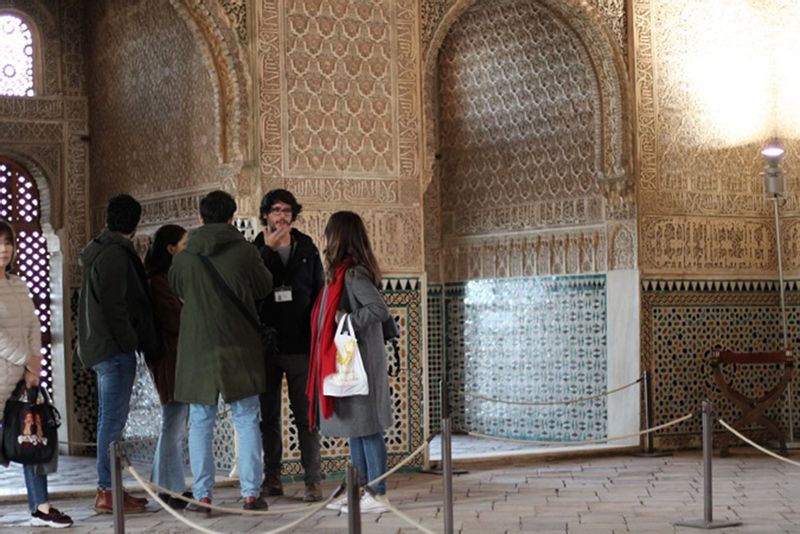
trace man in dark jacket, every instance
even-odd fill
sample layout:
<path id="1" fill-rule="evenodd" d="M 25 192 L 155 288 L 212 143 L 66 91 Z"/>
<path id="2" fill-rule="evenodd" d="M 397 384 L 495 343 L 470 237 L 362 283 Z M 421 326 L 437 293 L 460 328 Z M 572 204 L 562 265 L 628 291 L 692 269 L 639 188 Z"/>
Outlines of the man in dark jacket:
<path id="1" fill-rule="evenodd" d="M 261 453 L 260 412 L 259 394 L 265 391 L 264 349 L 259 329 L 256 302 L 265 299 L 272 289 L 272 277 L 257 252 L 231 224 L 237 207 L 234 198 L 222 191 L 212 191 L 200 201 L 200 213 L 204 225 L 191 231 L 185 250 L 174 256 L 170 276 L 171 286 L 182 302 L 175 383 L 175 400 L 190 404 L 189 456 L 194 480 L 193 493 L 195 500 L 211 503 L 215 471 L 212 444 L 219 395 L 231 406 L 234 425 L 239 437 L 239 468 L 241 492 L 246 510 L 266 509 L 268 504 L 260 497 L 263 468 Z M 211 509 L 191 504 L 186 511 L 208 513 Z"/>
<path id="2" fill-rule="evenodd" d="M 131 241 L 137 228 L 141 214 L 141 206 L 133 197 L 122 194 L 109 199 L 106 214 L 106 229 L 90 242 L 81 253 L 79 261 L 83 269 L 78 312 L 78 355 L 85 367 L 93 369 L 97 373 L 98 393 L 97 459 L 98 485 L 94 510 L 100 513 L 112 513 L 111 480 L 108 449 L 110 442 L 119 441 L 128 416 L 137 363 L 135 352 L 151 353 L 158 344 L 145 271 Z M 126 513 L 143 512 L 147 499 L 138 499 L 126 494 L 123 507 Z"/>
<path id="3" fill-rule="evenodd" d="M 287 379 L 290 405 L 296 423 L 306 487 L 304 499 L 307 503 L 322 500 L 320 484 L 320 437 L 317 431 L 308 431 L 307 400 L 305 395 L 310 349 L 310 315 L 317 296 L 325 281 L 319 253 L 311 238 L 292 227 L 302 207 L 291 192 L 283 189 L 275 189 L 266 194 L 261 202 L 260 214 L 264 228 L 253 243 L 259 248 L 266 267 L 273 273 L 274 291 L 262 305 L 261 314 L 262 322 L 275 328 L 278 334 L 278 350 L 274 358 L 266 362 L 267 390 L 261 397 L 262 421 L 261 425 L 265 468 L 264 488 L 269 495 L 283 495 L 283 490 L 280 476 L 282 453 L 281 414 L 282 379 L 285 373 Z"/>

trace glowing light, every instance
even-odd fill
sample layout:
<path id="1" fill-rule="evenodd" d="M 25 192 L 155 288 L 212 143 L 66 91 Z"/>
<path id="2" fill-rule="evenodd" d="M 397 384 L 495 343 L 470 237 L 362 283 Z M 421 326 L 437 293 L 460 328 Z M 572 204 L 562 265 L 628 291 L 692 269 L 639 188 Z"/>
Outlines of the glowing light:
<path id="1" fill-rule="evenodd" d="M 771 145 L 764 148 L 761 153 L 764 157 L 770 160 L 777 160 L 781 158 L 784 154 L 784 149 L 778 146 Z"/>
<path id="2" fill-rule="evenodd" d="M 696 126 L 686 134 L 704 143 L 708 142 L 723 147 L 759 142 L 770 137 L 800 137 L 800 70 L 796 66 L 800 53 L 800 2 L 776 2 L 771 10 L 749 0 L 698 0 L 686 4 L 682 10 L 666 10 L 658 25 L 663 30 L 658 37 L 670 52 L 666 55 L 660 72 L 674 83 L 668 84 L 683 96 L 678 100 L 689 103 L 688 111 L 696 117 Z"/>

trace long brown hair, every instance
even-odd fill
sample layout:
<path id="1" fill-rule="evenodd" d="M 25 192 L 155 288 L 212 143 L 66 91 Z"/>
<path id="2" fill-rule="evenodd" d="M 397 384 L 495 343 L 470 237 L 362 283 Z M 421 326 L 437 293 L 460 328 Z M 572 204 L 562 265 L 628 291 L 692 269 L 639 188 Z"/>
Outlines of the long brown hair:
<path id="1" fill-rule="evenodd" d="M 5 270 L 6 273 L 14 273 L 12 267 L 17 254 L 17 245 L 15 232 L 12 226 L 4 220 L 0 220 L 0 237 L 6 236 L 11 243 L 12 247 L 12 253 L 10 261 Z"/>
<path id="2" fill-rule="evenodd" d="M 337 267 L 349 256 L 352 260 L 354 265 L 359 265 L 365 267 L 369 273 L 373 284 L 377 287 L 381 287 L 381 272 L 377 261 L 371 247 L 366 228 L 360 216 L 352 211 L 339 211 L 331 215 L 327 223 L 325 230 L 326 245 L 324 251 L 324 255 L 327 281 L 331 282 Z"/>

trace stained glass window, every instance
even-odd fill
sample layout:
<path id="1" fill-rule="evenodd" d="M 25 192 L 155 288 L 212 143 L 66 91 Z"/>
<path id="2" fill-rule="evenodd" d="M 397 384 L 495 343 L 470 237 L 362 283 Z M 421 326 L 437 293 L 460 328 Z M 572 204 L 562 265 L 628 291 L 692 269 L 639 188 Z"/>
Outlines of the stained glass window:
<path id="1" fill-rule="evenodd" d="M 33 55 L 33 38 L 31 30 L 23 20 L 14 14 L 0 14 L 0 96 L 34 96 Z"/>
<path id="2" fill-rule="evenodd" d="M 0 156 L 0 218 L 10 223 L 16 232 L 17 242 L 14 268 L 16 273 L 26 281 L 41 325 L 41 348 L 42 364 L 41 383 L 52 392 L 51 312 L 50 307 L 50 259 L 45 238 L 40 223 L 39 193 L 36 184 L 24 168 Z"/>

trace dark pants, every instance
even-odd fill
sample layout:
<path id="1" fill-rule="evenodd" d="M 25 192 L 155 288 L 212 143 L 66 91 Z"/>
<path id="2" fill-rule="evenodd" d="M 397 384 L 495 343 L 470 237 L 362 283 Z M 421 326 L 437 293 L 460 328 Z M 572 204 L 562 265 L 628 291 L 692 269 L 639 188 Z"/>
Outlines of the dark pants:
<path id="1" fill-rule="evenodd" d="M 302 466 L 305 473 L 305 484 L 320 483 L 320 437 L 318 431 L 310 432 L 308 428 L 308 404 L 305 392 L 307 380 L 309 356 L 305 354 L 279 354 L 266 364 L 267 391 L 260 396 L 262 417 L 261 428 L 263 445 L 265 476 L 280 476 L 283 449 L 282 444 L 281 413 L 282 378 L 285 372 L 288 384 L 290 407 L 298 432 Z"/>

